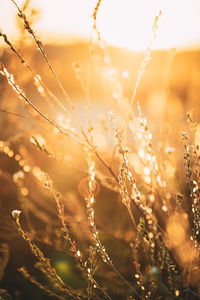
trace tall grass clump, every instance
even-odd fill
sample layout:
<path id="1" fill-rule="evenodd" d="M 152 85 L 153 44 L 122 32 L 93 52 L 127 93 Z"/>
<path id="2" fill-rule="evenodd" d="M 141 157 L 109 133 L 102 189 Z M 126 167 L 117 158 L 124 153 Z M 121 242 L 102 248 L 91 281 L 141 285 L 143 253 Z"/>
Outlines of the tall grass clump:
<path id="1" fill-rule="evenodd" d="M 166 117 L 150 124 L 148 111 L 143 112 L 143 103 L 137 101 L 137 94 L 144 74 L 152 55 L 152 46 L 156 37 L 161 11 L 157 15 L 153 24 L 152 37 L 148 45 L 129 93 L 124 90 L 124 82 L 112 61 L 111 51 L 104 41 L 98 28 L 98 13 L 101 8 L 101 1 L 97 2 L 92 15 L 93 23 L 87 51 L 88 64 L 77 60 L 72 61 L 70 67 L 81 89 L 81 97 L 85 99 L 80 108 L 57 73 L 45 47 L 33 28 L 37 11 L 30 8 L 27 0 L 21 9 L 14 0 L 10 0 L 17 11 L 20 31 L 20 40 L 13 43 L 1 28 L 0 35 L 6 46 L 0 62 L 1 86 L 1 129 L 0 152 L 1 165 L 0 170 L 0 181 L 2 188 L 0 207 L 1 219 L 0 261 L 1 299 L 52 299 L 167 299 L 200 299 L 200 270 L 199 266 L 200 234 L 200 126 L 193 115 L 192 111 L 188 112 L 186 122 L 176 127 L 177 122 L 170 124 Z M 102 105 L 100 115 L 98 103 L 94 103 L 93 85 L 100 83 L 105 89 L 106 101 L 102 101 Z M 44 74 L 39 74 L 33 47 L 39 50 L 41 61 L 44 60 L 50 84 Z M 166 78 L 165 95 L 167 102 L 170 95 L 168 85 L 169 78 Z M 175 54 L 170 52 L 169 59 L 171 63 Z"/>

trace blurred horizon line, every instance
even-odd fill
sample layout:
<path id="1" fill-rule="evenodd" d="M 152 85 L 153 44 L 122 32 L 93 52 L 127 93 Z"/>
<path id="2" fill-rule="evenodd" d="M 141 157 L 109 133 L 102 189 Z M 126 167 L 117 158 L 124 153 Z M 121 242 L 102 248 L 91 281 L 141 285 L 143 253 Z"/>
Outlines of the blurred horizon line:
<path id="1" fill-rule="evenodd" d="M 88 44 L 89 46 L 89 38 L 87 38 L 83 36 L 79 36 L 63 34 L 56 34 L 52 35 L 52 34 L 47 35 L 46 33 L 46 39 L 44 39 L 38 35 L 39 40 L 43 43 L 44 46 L 67 46 L 71 46 L 80 44 L 84 45 Z M 173 49 L 174 49 L 178 52 L 191 51 L 200 51 L 200 43 L 193 43 L 195 44 L 185 45 L 181 45 L 174 47 L 158 47 L 152 46 L 152 51 L 169 51 Z M 132 52 L 141 53 L 145 52 L 147 48 L 138 48 L 136 47 L 135 49 L 131 47 L 119 45 L 116 45 L 112 43 L 107 43 L 106 41 L 106 46 L 112 48 L 126 50 Z M 0 48 L 9 48 L 9 46 L 4 42 L 2 38 L 0 40 Z M 12 39 L 8 36 L 9 41 L 14 45 L 21 40 L 19 38 L 15 39 Z M 26 44 L 27 42 L 27 46 L 31 45 L 32 43 L 30 39 L 30 42 L 27 38 Z"/>

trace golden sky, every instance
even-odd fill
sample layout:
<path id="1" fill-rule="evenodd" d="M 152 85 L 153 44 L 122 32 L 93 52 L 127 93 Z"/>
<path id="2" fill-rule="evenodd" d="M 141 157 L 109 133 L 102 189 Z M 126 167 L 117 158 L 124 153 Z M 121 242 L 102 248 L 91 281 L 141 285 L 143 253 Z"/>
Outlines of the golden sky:
<path id="1" fill-rule="evenodd" d="M 104 39 L 108 44 L 137 50 L 141 50 L 145 49 L 151 37 L 153 21 L 161 8 L 162 16 L 159 23 L 159 28 L 156 40 L 154 44 L 154 48 L 186 47 L 193 47 L 200 46 L 200 0 L 102 0 L 102 4 L 100 8 L 97 23 Z M 33 27 L 45 43 L 52 42 L 64 42 L 70 39 L 88 39 L 91 31 L 92 23 L 91 15 L 96 2 L 95 0 L 32 0 L 31 2 L 33 7 L 40 9 L 41 13 L 40 19 Z M 0 0 L 0 26 L 11 38 L 15 38 L 16 34 L 15 27 L 15 19 L 16 9 L 10 0 Z M 20 5 L 25 1 L 15 0 Z"/>

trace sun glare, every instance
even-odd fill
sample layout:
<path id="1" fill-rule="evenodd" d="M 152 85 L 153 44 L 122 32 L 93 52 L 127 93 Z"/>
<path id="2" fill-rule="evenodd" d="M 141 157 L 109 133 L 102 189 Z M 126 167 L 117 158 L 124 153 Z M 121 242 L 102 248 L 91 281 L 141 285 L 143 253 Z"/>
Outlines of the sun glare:
<path id="1" fill-rule="evenodd" d="M 158 15 L 160 10 L 162 11 L 162 16 L 159 22 L 158 32 L 154 47 L 158 49 L 176 47 L 186 47 L 198 45 L 200 41 L 200 25 L 198 13 L 200 8 L 200 2 L 195 0 L 191 1 L 182 0 L 172 1 L 174 0 L 164 1 L 157 0 L 149 1 L 145 0 L 135 1 L 131 0 L 119 1 L 114 1 L 103 1 L 101 10 L 99 14 L 99 27 L 105 40 L 114 45 L 137 50 L 144 50 L 152 36 L 152 28 L 156 15 Z"/>
<path id="2" fill-rule="evenodd" d="M 176 47 L 190 47 L 199 46 L 200 42 L 200 23 L 199 19 L 200 1 L 196 0 L 175 0 L 177 1 L 170 0 L 166 1 L 160 0 L 142 0 L 138 1 L 134 0 L 111 0 L 107 1 L 102 1 L 101 8 L 98 15 L 97 22 L 103 38 L 107 43 L 115 46 L 133 49 L 134 50 L 144 50 L 151 37 L 152 31 L 152 26 L 156 15 L 162 10 L 162 17 L 160 21 L 157 38 L 154 44 L 154 48 L 158 49 Z M 36 26 L 43 38 L 48 42 L 59 43 L 68 42 L 72 40 L 88 39 L 91 31 L 92 21 L 92 13 L 95 3 L 91 0 L 60 0 L 59 4 L 52 0 L 44 1 L 32 0 L 32 5 L 40 10 L 41 14 L 40 19 Z M 10 32 L 14 37 L 15 33 L 15 24 L 14 15 L 16 12 L 9 0 L 3 7 L 0 12 L 1 22 L 4 25 L 6 32 Z M 20 6 L 24 1 L 18 0 L 17 2 Z"/>

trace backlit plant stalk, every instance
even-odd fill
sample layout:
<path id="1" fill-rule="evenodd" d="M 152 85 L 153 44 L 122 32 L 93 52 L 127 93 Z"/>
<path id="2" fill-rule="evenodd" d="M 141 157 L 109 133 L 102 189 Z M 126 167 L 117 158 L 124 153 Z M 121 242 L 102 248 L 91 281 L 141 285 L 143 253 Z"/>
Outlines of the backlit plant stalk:
<path id="1" fill-rule="evenodd" d="M 95 210 L 94 212 L 95 198 L 94 193 L 96 188 L 95 177 L 95 163 L 92 159 L 92 157 L 91 153 L 89 153 L 88 158 L 88 171 L 89 175 L 88 192 L 88 196 L 85 200 L 87 204 L 87 212 L 90 229 L 93 235 L 93 237 L 97 250 L 100 254 L 103 261 L 110 266 L 114 271 L 129 287 L 129 288 L 141 298 L 137 291 L 135 289 L 118 271 L 115 267 L 103 244 L 101 243 L 97 229 L 95 223 Z"/>
<path id="2" fill-rule="evenodd" d="M 138 88 L 142 78 L 145 71 L 145 68 L 147 64 L 151 57 L 151 51 L 153 43 L 156 38 L 157 31 L 158 27 L 158 22 L 161 16 L 162 12 L 160 10 L 158 16 L 156 16 L 153 26 L 153 31 L 151 39 L 149 44 L 146 49 L 143 61 L 142 61 L 139 69 L 137 73 L 137 77 L 135 85 L 133 92 L 132 97 L 130 101 L 130 105 L 132 105 L 135 99 L 137 91 Z"/>
<path id="3" fill-rule="evenodd" d="M 76 241 L 72 240 L 68 229 L 66 219 L 64 215 L 64 207 L 60 202 L 60 194 L 57 192 L 52 188 L 52 191 L 56 200 L 58 213 L 58 216 L 62 226 L 62 230 L 64 234 L 64 237 L 69 245 L 69 249 L 75 259 L 79 264 L 82 269 L 86 272 L 88 280 L 90 285 L 89 286 L 96 289 L 96 288 L 100 290 L 104 295 L 107 299 L 111 299 L 110 297 L 104 290 L 97 282 L 94 278 L 95 269 L 95 265 L 89 265 L 88 261 L 84 261 L 82 253 L 78 250 L 76 246 Z M 91 253 L 92 249 L 90 249 L 89 253 Z M 90 261 L 92 262 L 92 256 Z M 90 296 L 87 298 L 90 299 Z"/>
<path id="4" fill-rule="evenodd" d="M 31 251 L 36 258 L 42 263 L 47 270 L 50 275 L 57 281 L 58 285 L 60 285 L 62 289 L 64 289 L 73 299 L 80 300 L 79 296 L 76 295 L 76 291 L 75 293 L 71 288 L 72 287 L 67 286 L 58 275 L 55 269 L 51 265 L 50 260 L 45 257 L 43 253 L 32 240 L 23 230 L 20 223 L 20 217 L 21 211 L 17 210 L 12 211 L 12 215 L 15 220 L 17 227 L 17 229 L 19 233 L 25 241 L 27 241 L 31 250 Z"/>

